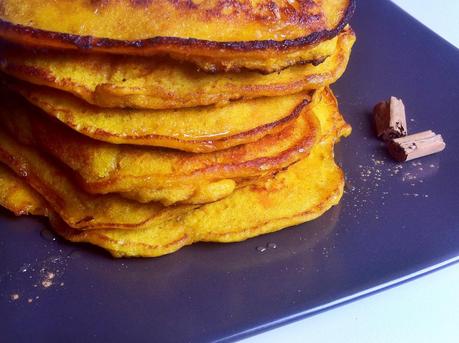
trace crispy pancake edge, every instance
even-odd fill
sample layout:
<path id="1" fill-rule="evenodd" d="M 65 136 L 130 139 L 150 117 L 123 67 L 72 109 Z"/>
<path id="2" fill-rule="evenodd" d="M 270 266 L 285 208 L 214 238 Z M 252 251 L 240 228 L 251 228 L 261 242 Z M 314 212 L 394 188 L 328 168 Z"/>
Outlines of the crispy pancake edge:
<path id="1" fill-rule="evenodd" d="M 305 90 L 320 88 L 333 82 L 340 77 L 346 68 L 355 39 L 355 33 L 350 28 L 339 34 L 337 51 L 322 63 L 315 67 L 310 65 L 289 67 L 296 69 L 299 76 L 296 80 L 279 82 L 274 79 L 272 83 L 263 83 L 266 78 L 272 78 L 272 76 L 259 74 L 255 81 L 246 85 L 238 84 L 233 85 L 228 79 L 225 86 L 221 86 L 217 73 L 210 82 L 218 84 L 220 88 L 218 93 L 212 92 L 193 91 L 192 86 L 188 93 L 178 93 L 172 88 L 161 87 L 154 83 L 151 90 L 148 85 L 131 87 L 113 81 L 107 80 L 94 86 L 89 86 L 70 77 L 70 75 L 60 74 L 48 68 L 29 62 L 21 57 L 22 52 L 6 51 L 0 59 L 0 67 L 5 73 L 34 84 L 43 85 L 67 91 L 92 104 L 104 107 L 126 107 L 160 109 L 189 107 L 212 104 L 241 99 L 249 99 L 264 96 L 275 96 L 291 94 Z M 284 69 L 279 76 L 281 80 L 292 69 Z M 333 71 L 327 66 L 334 60 Z M 64 68 L 70 63 L 64 62 L 61 67 Z M 330 70 L 321 71 L 326 65 Z M 252 75 L 257 75 L 257 72 L 246 72 Z M 224 76 L 223 80 L 232 74 L 230 73 Z M 212 77 L 208 75 L 204 77 Z"/>
<path id="2" fill-rule="evenodd" d="M 197 138 L 189 138 L 193 134 L 184 132 L 184 137 L 151 133 L 144 133 L 143 127 L 135 128 L 133 133 L 116 132 L 107 128 L 86 125 L 84 121 L 78 118 L 78 111 L 85 113 L 91 113 L 95 116 L 99 114 L 108 116 L 112 113 L 120 118 L 124 115 L 128 117 L 133 116 L 132 110 L 116 109 L 100 109 L 66 93 L 41 86 L 29 85 L 23 82 L 16 82 L 9 78 L 5 81 L 6 87 L 22 95 L 27 101 L 36 106 L 51 117 L 55 118 L 68 127 L 90 138 L 109 143 L 171 148 L 187 152 L 202 153 L 212 152 L 226 149 L 240 145 L 252 143 L 266 136 L 278 133 L 294 122 L 301 114 L 304 108 L 310 104 L 312 95 L 304 93 L 289 96 L 292 102 L 290 110 L 272 122 L 266 122 L 245 131 L 231 133 L 219 136 Z M 244 106 L 257 106 L 250 103 L 254 101 L 264 101 L 261 99 L 252 99 L 240 104 Z M 147 112 L 152 117 L 164 110 L 137 110 Z M 181 109 L 181 115 L 186 116 L 188 109 Z M 226 107 L 214 109 L 219 112 L 224 111 Z M 269 101 L 276 101 L 275 98 L 269 98 Z M 195 109 L 192 109 L 192 115 L 195 116 Z"/>
<path id="3" fill-rule="evenodd" d="M 45 47 L 55 47 L 71 49 L 79 49 L 97 51 L 129 53 L 134 53 L 139 50 L 145 49 L 149 49 L 153 51 L 160 48 L 165 49 L 172 49 L 175 47 L 181 50 L 188 50 L 188 55 L 194 47 L 208 51 L 219 50 L 236 51 L 234 52 L 273 50 L 281 51 L 308 46 L 324 41 L 336 36 L 347 25 L 355 10 L 356 4 L 356 0 L 349 0 L 349 5 L 343 14 L 340 23 L 333 29 L 314 32 L 307 36 L 291 39 L 279 41 L 273 40 L 232 41 L 222 42 L 191 38 L 167 37 L 152 37 L 147 39 L 135 40 L 130 41 L 88 36 L 83 36 L 71 34 L 48 31 L 13 23 L 0 18 L 0 37 L 9 40 L 18 41 L 24 44 L 33 44 Z M 141 55 L 146 55 L 144 51 Z"/>
<path id="4" fill-rule="evenodd" d="M 277 134 L 265 136 L 262 140 L 251 143 L 252 147 L 241 146 L 219 152 L 215 152 L 211 155 L 203 154 L 198 166 L 189 171 L 183 170 L 180 177 L 176 174 L 172 181 L 168 175 L 168 181 L 158 173 L 152 181 L 152 174 L 147 175 L 128 172 L 125 166 L 117 167 L 118 163 L 122 163 L 126 159 L 118 154 L 114 155 L 118 160 L 114 169 L 104 177 L 100 177 L 95 168 L 90 174 L 86 167 L 89 156 L 79 148 L 70 155 L 70 160 L 63 161 L 66 165 L 74 164 L 73 169 L 80 174 L 79 180 L 84 189 L 92 193 L 131 192 L 135 189 L 141 190 L 146 181 L 152 187 L 153 180 L 156 186 L 170 187 L 180 182 L 188 184 L 193 183 L 197 185 L 205 180 L 213 182 L 224 179 L 244 178 L 266 174 L 293 163 L 301 157 L 308 154 L 319 133 L 317 118 L 306 107 L 296 122 Z M 238 158 L 244 155 L 255 153 L 257 148 L 267 144 L 275 144 L 276 140 L 296 131 L 298 136 L 295 141 L 291 141 L 291 146 L 279 154 L 268 157 L 257 156 L 256 158 L 233 164 L 230 159 Z M 95 147 L 100 152 L 99 146 L 115 149 L 111 144 L 94 141 L 77 133 L 57 122 L 49 122 L 55 127 L 61 129 L 59 135 L 65 140 L 72 135 L 72 146 L 79 146 L 85 142 L 89 144 L 88 149 Z M 51 153 L 62 160 L 62 156 L 59 151 L 65 152 L 67 148 L 71 149 L 70 143 L 65 146 L 56 142 L 57 134 L 49 135 L 44 131 L 36 131 L 32 135 L 33 139 L 43 138 L 35 143 L 40 143 Z M 177 152 L 171 152 L 172 158 L 180 160 L 189 156 L 192 167 L 197 155 Z M 19 123 L 13 122 L 12 126 L 6 123 L 10 133 L 14 135 L 20 131 Z M 31 128 L 36 130 L 40 129 L 42 120 L 28 114 L 29 118 L 35 121 Z M 209 164 L 217 155 L 225 159 L 218 163 Z M 129 159 L 132 154 L 129 146 L 121 150 L 129 153 L 125 157 Z M 135 152 L 143 155 L 143 149 L 136 148 Z M 308 133 L 305 137 L 299 135 L 305 129 Z M 10 117 L 14 121 L 19 117 Z M 50 128 L 45 126 L 46 131 Z"/>

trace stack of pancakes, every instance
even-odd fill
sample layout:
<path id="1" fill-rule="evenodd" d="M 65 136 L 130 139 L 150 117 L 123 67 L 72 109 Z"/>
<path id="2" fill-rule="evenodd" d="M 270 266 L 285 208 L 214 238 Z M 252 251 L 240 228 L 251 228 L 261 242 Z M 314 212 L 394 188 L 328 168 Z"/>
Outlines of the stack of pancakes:
<path id="1" fill-rule="evenodd" d="M 0 141 L 0 204 L 17 214 L 47 215 L 56 233 L 71 241 L 92 243 L 107 249 L 115 256 L 156 256 L 166 254 L 197 241 L 228 242 L 238 241 L 314 219 L 338 202 L 343 192 L 343 173 L 333 160 L 333 144 L 351 132 L 338 110 L 337 101 L 328 86 L 339 78 L 345 70 L 355 37 L 348 23 L 355 6 L 353 0 L 245 0 L 231 1 L 209 0 L 123 0 L 25 1 L 0 0 L 0 66 L 1 74 Z"/>

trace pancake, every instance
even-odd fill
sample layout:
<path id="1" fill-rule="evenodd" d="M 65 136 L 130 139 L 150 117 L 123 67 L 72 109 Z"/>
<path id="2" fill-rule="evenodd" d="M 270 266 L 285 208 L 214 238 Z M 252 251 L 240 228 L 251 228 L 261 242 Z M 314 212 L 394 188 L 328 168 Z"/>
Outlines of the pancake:
<path id="1" fill-rule="evenodd" d="M 266 181 L 260 181 L 250 186 L 239 189 L 225 199 L 198 207 L 191 208 L 171 218 L 155 217 L 142 227 L 130 230 L 113 229 L 81 230 L 71 228 L 54 212 L 50 213 L 51 223 L 58 234 L 73 242 L 87 242 L 105 248 L 115 257 L 135 256 L 152 257 L 171 253 L 186 245 L 199 241 L 218 242 L 234 242 L 275 231 L 314 219 L 339 202 L 343 192 L 344 180 L 342 172 L 333 160 L 333 138 L 329 138 L 322 143 L 316 146 L 309 156 Z M 14 184 L 9 187 L 21 187 L 20 191 L 31 198 L 25 201 L 41 208 L 44 214 L 46 209 L 36 193 L 18 178 L 14 181 L 7 180 Z M 11 200 L 0 204 L 12 210 L 16 207 Z M 0 182 L 0 193 L 5 194 L 5 184 Z"/>
<path id="2" fill-rule="evenodd" d="M 40 153 L 36 148 L 20 144 L 0 129 L 0 161 L 8 165 L 19 176 L 23 179 L 49 203 L 49 207 L 58 214 L 71 227 L 81 229 L 99 229 L 103 228 L 134 229 L 145 228 L 154 224 L 175 220 L 193 209 L 203 207 L 196 205 L 186 205 L 165 207 L 157 203 L 143 204 L 123 198 L 117 195 L 94 195 L 84 192 L 76 185 L 65 168 Z M 350 128 L 343 120 L 337 121 L 332 117 L 338 109 L 322 100 L 315 108 L 316 114 L 321 122 L 322 131 L 321 136 L 316 146 L 326 146 L 328 141 L 334 143 L 340 136 L 349 134 Z M 253 182 L 245 185 L 236 190 L 249 188 L 256 184 L 269 182 L 270 177 L 257 179 Z"/>
<path id="3" fill-rule="evenodd" d="M 59 214 L 67 224 L 75 228 L 84 229 L 112 228 L 125 229 L 142 228 L 146 223 L 160 219 L 164 220 L 169 219 L 193 207 L 192 206 L 172 207 L 166 207 L 156 203 L 143 204 L 114 195 L 92 195 L 83 191 L 75 184 L 70 176 L 62 166 L 42 154 L 36 149 L 20 144 L 0 128 L 0 161 L 7 165 L 31 187 L 44 198 L 49 205 L 48 207 Z"/>
<path id="4" fill-rule="evenodd" d="M 318 217 L 332 206 L 338 203 L 343 193 L 344 178 L 341 170 L 334 162 L 331 142 L 316 147 L 310 155 L 264 183 L 258 182 L 251 186 L 239 189 L 224 199 L 188 211 L 174 221 L 170 220 L 160 225 L 151 226 L 138 230 L 91 230 L 82 231 L 73 229 L 65 225 L 56 217 L 50 218 L 58 234 L 73 242 L 87 242 L 103 247 L 117 257 L 130 256 L 153 257 L 173 252 L 186 245 L 201 241 L 226 243 L 240 241 L 312 220 Z"/>
<path id="5" fill-rule="evenodd" d="M 225 107 L 216 107 L 212 106 L 177 110 L 143 110 L 121 109 L 105 109 L 88 104 L 69 94 L 46 87 L 30 85 L 22 82 L 18 84 L 10 81 L 8 86 L 23 95 L 27 100 L 74 130 L 89 137 L 106 142 L 118 144 L 127 144 L 173 148 L 191 152 L 210 152 L 256 141 L 269 134 L 275 134 L 294 122 L 311 99 L 310 95 L 302 93 L 281 97 L 274 97 L 232 102 Z"/>
<path id="6" fill-rule="evenodd" d="M 0 50 L 0 68 L 6 73 L 18 78 L 35 84 L 44 85 L 70 92 L 92 104 L 104 107 L 123 107 L 161 109 L 191 107 L 226 102 L 230 100 L 255 98 L 265 96 L 274 96 L 291 94 L 306 90 L 320 88 L 336 81 L 342 74 L 346 68 L 352 46 L 356 37 L 350 28 L 339 35 L 337 50 L 322 63 L 316 66 L 309 64 L 293 66 L 276 73 L 264 75 L 257 72 L 245 71 L 241 73 L 219 73 L 211 74 L 199 71 L 189 65 L 173 63 L 169 60 L 136 57 L 76 54 L 59 52 L 33 53 L 28 49 L 4 48 Z"/>
<path id="7" fill-rule="evenodd" d="M 17 176 L 7 167 L 3 164 L 0 163 L 0 206 L 5 207 L 16 215 L 24 215 L 28 214 L 46 216 L 48 212 L 46 203 L 40 195 L 35 191 L 24 181 Z"/>
<path id="8" fill-rule="evenodd" d="M 37 146 L 58 159 L 75 171 L 82 187 L 88 192 L 97 194 L 118 193 L 142 202 L 159 201 L 168 206 L 176 202 L 191 203 L 203 203 L 216 200 L 231 193 L 239 180 L 267 175 L 287 166 L 308 154 L 320 132 L 319 124 L 309 105 L 304 108 L 300 116 L 290 125 L 278 133 L 267 135 L 255 142 L 216 152 L 196 154 L 166 149 L 118 145 L 97 141 L 84 136 L 39 112 L 35 108 L 8 95 L 4 97 L 0 113 L 2 120 L 9 132 L 25 144 Z M 336 105 L 332 102 L 330 116 L 336 112 Z"/>
<path id="9" fill-rule="evenodd" d="M 288 0 L 235 0 L 227 1 L 213 0 L 179 1 L 161 0 L 149 1 L 81 0 L 65 1 L 43 0 L 0 0 L 0 37 L 12 41 L 26 45 L 53 48 L 94 51 L 122 54 L 145 55 L 169 54 L 175 58 L 194 62 L 207 70 L 247 68 L 271 71 L 299 62 L 315 60 L 331 54 L 330 46 L 322 47 L 317 43 L 329 42 L 346 26 L 355 8 L 355 0 L 298 0 L 293 2 Z"/>
<path id="10" fill-rule="evenodd" d="M 328 215 L 325 221 L 325 225 L 308 227 L 307 231 L 300 231 L 295 234 L 305 239 L 300 239 L 292 241 L 293 249 L 300 250 L 311 249 L 331 233 L 340 217 L 340 213 L 343 206 L 340 202 Z M 49 205 L 39 200 L 42 198 L 28 185 L 5 166 L 2 168 L 10 175 L 7 183 L 0 183 L 0 194 L 6 194 L 10 188 L 14 188 L 28 195 L 24 199 L 26 203 L 31 204 L 38 208 L 44 209 Z M 265 261 L 256 258 L 246 261 L 243 265 L 239 262 L 225 259 L 225 266 L 226 270 L 240 270 L 249 266 L 257 265 Z M 198 259 L 193 260 L 193 264 L 199 266 L 204 263 L 208 269 L 221 269 L 222 258 L 217 254 L 212 261 L 202 261 Z M 15 205 L 11 198 L 6 197 L 6 202 L 0 203 L 0 205 L 11 211 L 15 209 Z M 276 254 L 275 260 L 279 262 L 289 258 L 291 253 L 288 249 L 283 253 Z M 173 272 L 182 271 L 189 267 L 184 261 L 180 261 L 171 271 Z M 55 224 L 60 226 L 65 225 L 54 212 L 51 216 Z M 70 230 L 63 226 L 62 230 Z M 0 171 L 2 166 L 0 163 Z"/>
<path id="11" fill-rule="evenodd" d="M 333 145 L 339 136 L 324 136 L 321 143 L 316 145 L 309 156 L 267 180 L 259 180 L 254 184 L 239 189 L 224 199 L 200 206 L 183 206 L 176 208 L 164 208 L 162 212 L 157 209 L 148 220 L 134 229 L 129 230 L 113 229 L 83 230 L 73 229 L 69 226 L 54 213 L 50 213 L 51 223 L 58 234 L 71 241 L 78 242 L 87 242 L 106 248 L 114 257 L 133 256 L 153 257 L 168 254 L 197 241 L 222 242 L 235 242 L 315 219 L 331 207 L 339 202 L 343 192 L 344 180 L 343 173 L 333 160 Z M 113 196 L 99 196 L 105 199 L 104 203 L 90 204 L 95 197 L 88 196 L 81 204 L 82 208 L 95 205 L 93 209 L 96 216 L 109 219 L 108 213 L 124 220 L 133 214 L 131 206 L 125 210 L 120 207 L 112 211 L 115 200 Z M 29 163 L 22 159 L 27 153 L 14 160 L 21 165 L 24 179 L 34 184 L 35 175 L 24 171 L 29 171 Z M 9 159 L 5 157 L 6 136 L 0 133 L 0 158 L 4 161 Z M 74 199 L 75 194 L 65 193 L 61 203 L 65 206 L 67 198 Z M 336 134 L 349 134 L 349 127 L 344 125 Z M 53 196 L 48 191 L 41 189 L 45 198 L 53 200 Z M 86 217 L 86 222 L 89 224 L 99 219 L 92 217 Z M 60 184 L 61 178 L 57 177 L 52 187 Z M 104 206 L 104 211 L 96 211 L 97 205 Z M 16 168 L 15 163 L 8 163 Z M 31 189 L 25 189 L 29 194 Z M 2 183 L 0 189 L 3 194 Z M 124 202 L 120 197 L 118 201 Z"/>

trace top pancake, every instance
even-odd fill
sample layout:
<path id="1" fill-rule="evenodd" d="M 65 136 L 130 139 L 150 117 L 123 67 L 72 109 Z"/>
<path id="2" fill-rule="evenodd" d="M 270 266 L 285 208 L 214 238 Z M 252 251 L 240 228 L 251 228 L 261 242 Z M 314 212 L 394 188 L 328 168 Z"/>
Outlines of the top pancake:
<path id="1" fill-rule="evenodd" d="M 330 55 L 333 45 L 326 51 L 319 50 L 312 53 L 304 52 L 334 37 L 347 25 L 355 6 L 355 0 L 175 0 L 65 0 L 61 1 L 45 0 L 0 0 L 0 37 L 23 44 L 49 48 L 84 49 L 114 53 L 141 55 L 169 54 L 179 59 L 193 61 L 206 70 L 247 68 L 271 71 L 302 61 L 316 60 Z M 279 61 L 272 61 L 272 57 L 281 57 Z"/>

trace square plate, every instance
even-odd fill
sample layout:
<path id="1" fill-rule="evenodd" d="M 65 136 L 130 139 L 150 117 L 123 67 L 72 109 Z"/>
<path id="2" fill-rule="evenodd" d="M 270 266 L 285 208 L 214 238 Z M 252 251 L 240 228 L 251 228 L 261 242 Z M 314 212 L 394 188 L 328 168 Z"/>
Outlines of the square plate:
<path id="1" fill-rule="evenodd" d="M 347 176 L 346 193 L 340 204 L 315 221 L 276 233 L 233 244 L 198 244 L 157 259 L 111 259 L 99 249 L 52 240 L 47 229 L 46 221 L 32 218 L 15 218 L 2 211 L 0 218 L 0 330 L 4 342 L 43 342 L 47 341 L 88 342 L 104 341 L 117 342 L 197 342 L 238 339 L 313 314 L 405 276 L 459 256 L 459 150 L 456 142 L 459 130 L 459 52 L 388 1 L 360 0 L 352 25 L 359 36 L 348 70 L 333 88 L 339 98 L 341 109 L 353 127 L 353 135 L 336 146 L 336 155 Z M 442 134 L 448 145 L 443 153 L 400 165 L 393 163 L 372 133 L 370 112 L 374 104 L 392 95 L 402 97 L 407 108 L 410 133 L 430 129 Z M 276 242 L 277 248 L 261 253 L 255 248 Z"/>

